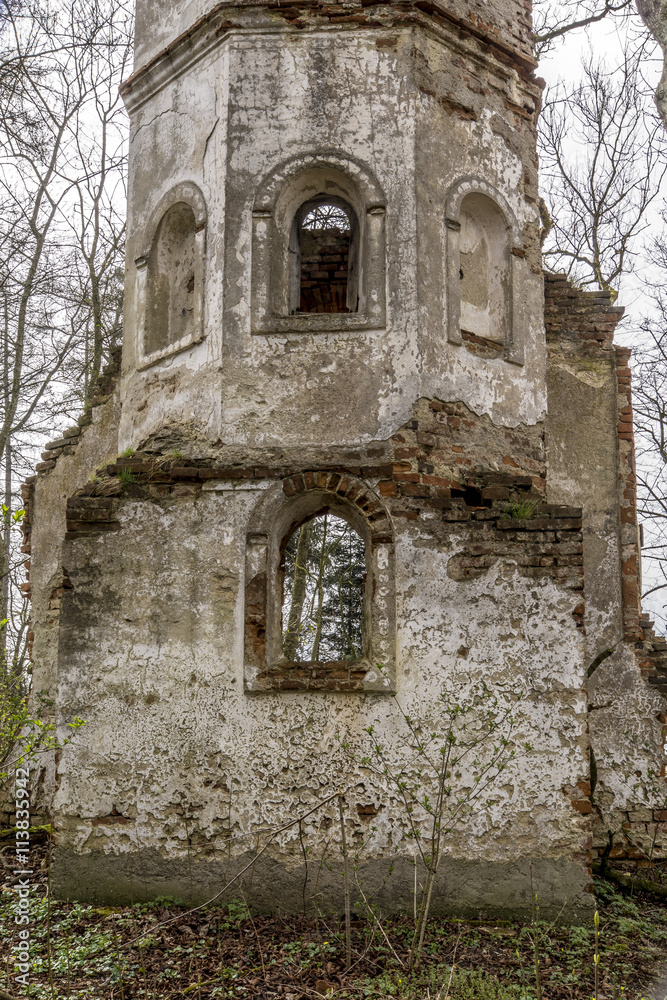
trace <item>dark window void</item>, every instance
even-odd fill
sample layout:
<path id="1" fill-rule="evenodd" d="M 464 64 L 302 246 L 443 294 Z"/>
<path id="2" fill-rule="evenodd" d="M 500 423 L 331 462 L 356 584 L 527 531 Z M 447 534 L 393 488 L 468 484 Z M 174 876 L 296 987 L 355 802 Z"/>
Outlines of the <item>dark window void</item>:
<path id="1" fill-rule="evenodd" d="M 296 266 L 293 272 L 292 311 L 303 313 L 347 313 L 356 311 L 358 295 L 357 278 L 358 230 L 355 212 L 342 198 L 318 198 L 305 203 L 298 212 L 293 229 L 291 251 Z"/>
<path id="2" fill-rule="evenodd" d="M 363 615 L 365 568 L 365 542 L 346 520 L 326 512 L 307 521 L 289 536 L 283 555 L 284 582 L 282 616 L 283 650 L 285 658 L 291 661 L 324 662 L 357 660 L 363 656 Z"/>
<path id="3" fill-rule="evenodd" d="M 145 352 L 149 353 L 162 349 L 193 333 L 194 325 L 195 289 L 195 258 L 196 254 L 195 219 L 192 208 L 184 202 L 179 202 L 168 209 L 159 224 L 149 260 L 149 296 Z"/>

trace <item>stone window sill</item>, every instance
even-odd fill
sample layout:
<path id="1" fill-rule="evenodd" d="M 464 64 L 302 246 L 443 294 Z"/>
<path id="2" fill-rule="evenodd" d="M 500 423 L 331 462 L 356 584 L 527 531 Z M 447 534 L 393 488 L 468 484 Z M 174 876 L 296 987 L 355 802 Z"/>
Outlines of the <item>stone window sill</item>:
<path id="1" fill-rule="evenodd" d="M 246 693 L 255 693 L 285 691 L 310 691 L 395 693 L 387 672 L 372 666 L 368 660 L 357 661 L 305 662 L 287 663 L 283 661 L 251 678 L 247 677 L 245 685 Z"/>
<path id="2" fill-rule="evenodd" d="M 377 328 L 382 325 L 374 322 L 365 314 L 355 313 L 338 314 L 330 313 L 311 313 L 309 314 L 296 314 L 285 317 L 274 316 L 258 324 L 253 331 L 255 335 L 278 334 L 300 334 L 357 331 Z"/>
<path id="3" fill-rule="evenodd" d="M 204 335 L 201 333 L 190 335 L 160 350 L 145 354 L 140 355 L 136 370 L 142 370 L 147 368 L 158 362 L 170 357 L 199 343 L 204 339 Z"/>

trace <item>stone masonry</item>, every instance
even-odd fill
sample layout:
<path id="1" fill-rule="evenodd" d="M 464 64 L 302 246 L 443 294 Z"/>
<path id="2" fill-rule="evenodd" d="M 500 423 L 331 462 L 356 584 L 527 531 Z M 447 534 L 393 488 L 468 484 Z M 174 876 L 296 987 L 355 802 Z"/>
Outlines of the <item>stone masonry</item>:
<path id="1" fill-rule="evenodd" d="M 401 799 L 363 759 L 371 733 L 395 769 L 411 767 L 403 711 L 426 733 L 443 728 L 443 702 L 464 706 L 471 733 L 483 733 L 489 704 L 507 730 L 508 765 L 455 823 L 443 856 L 433 907 L 444 914 L 528 914 L 533 879 L 542 912 L 585 921 L 592 910 L 591 865 L 605 849 L 638 861 L 663 850 L 663 755 L 667 649 L 641 611 L 629 354 L 612 342 L 621 311 L 602 293 L 583 293 L 541 268 L 535 127 L 540 104 L 527 0 L 366 2 L 190 3 L 172 7 L 137 0 L 136 70 L 122 88 L 131 123 L 124 342 L 100 381 L 92 409 L 48 448 L 25 492 L 34 690 L 50 692 L 58 727 L 78 714 L 86 723 L 66 750 L 37 774 L 40 802 L 55 826 L 53 886 L 62 897 L 109 901 L 165 894 L 204 901 L 228 884 L 263 909 L 341 908 L 343 891 L 335 796 L 342 794 L 357 876 L 377 906 L 395 911 L 412 906 L 415 856 Z M 297 527 L 324 511 L 345 519 L 364 541 L 363 653 L 357 661 L 288 661 L 281 643 L 282 560 L 287 539 Z M 311 273 L 301 219 L 316 205 L 342 206 L 351 223 L 345 250 Z M 456 769 L 455 788 L 472 795 L 481 758 Z M 304 295 L 311 281 L 338 309 L 319 311 Z"/>

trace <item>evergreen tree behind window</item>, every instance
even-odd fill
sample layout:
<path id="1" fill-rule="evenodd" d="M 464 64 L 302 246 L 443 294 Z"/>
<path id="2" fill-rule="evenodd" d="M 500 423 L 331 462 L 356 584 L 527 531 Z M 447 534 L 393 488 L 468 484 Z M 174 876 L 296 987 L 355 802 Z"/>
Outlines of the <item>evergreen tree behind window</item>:
<path id="1" fill-rule="evenodd" d="M 285 658 L 291 661 L 324 662 L 360 659 L 363 655 L 363 593 L 365 574 L 365 545 L 363 540 L 347 521 L 328 512 L 311 519 L 295 530 L 289 538 L 284 551 L 284 591 L 282 611 L 283 648 Z"/>

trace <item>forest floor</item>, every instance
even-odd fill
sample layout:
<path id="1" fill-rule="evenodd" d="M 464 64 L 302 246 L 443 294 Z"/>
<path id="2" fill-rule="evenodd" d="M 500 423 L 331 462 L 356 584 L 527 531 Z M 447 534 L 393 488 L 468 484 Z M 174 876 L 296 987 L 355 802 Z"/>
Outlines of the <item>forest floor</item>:
<path id="1" fill-rule="evenodd" d="M 592 918 L 589 926 L 526 925 L 513 922 L 429 920 L 422 960 L 417 970 L 409 974 L 406 966 L 412 926 L 408 918 L 376 920 L 356 913 L 352 921 L 352 965 L 346 970 L 345 924 L 341 919 L 267 916 L 250 912 L 241 901 L 191 911 L 169 899 L 123 907 L 104 907 L 49 900 L 46 862 L 44 858 L 30 888 L 30 988 L 14 980 L 14 962 L 19 936 L 16 881 L 6 863 L 0 895 L 0 999 L 29 996 L 46 1000 L 94 998 L 101 1000 L 251 998 L 370 1000 L 537 1000 L 535 958 L 537 954 L 543 1000 L 594 1000 L 596 993 L 594 974 L 595 930 Z M 594 880 L 599 912 L 598 1000 L 665 1000 L 667 996 L 667 903 L 641 893 L 620 890 L 605 880 Z"/>

